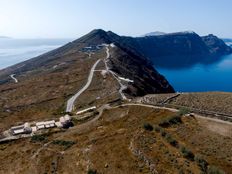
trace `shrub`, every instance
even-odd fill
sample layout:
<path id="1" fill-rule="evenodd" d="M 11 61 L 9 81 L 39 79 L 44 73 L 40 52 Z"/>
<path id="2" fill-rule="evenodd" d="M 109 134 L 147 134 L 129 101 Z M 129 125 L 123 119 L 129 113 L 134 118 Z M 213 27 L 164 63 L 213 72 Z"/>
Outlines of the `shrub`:
<path id="1" fill-rule="evenodd" d="M 206 172 L 207 171 L 207 167 L 208 165 L 207 161 L 202 158 L 202 156 L 198 155 L 196 155 L 194 159 L 198 165 L 201 169 L 202 171 Z"/>
<path id="2" fill-rule="evenodd" d="M 92 169 L 89 169 L 87 173 L 88 174 L 97 174 L 97 171 Z"/>
<path id="3" fill-rule="evenodd" d="M 207 174 L 225 174 L 225 172 L 215 166 L 209 166 L 208 171 L 207 169 Z"/>
<path id="4" fill-rule="evenodd" d="M 170 134 L 166 134 L 165 138 L 168 143 L 175 147 L 179 144 L 178 143 L 175 139 L 174 140 Z"/>
<path id="5" fill-rule="evenodd" d="M 147 123 L 146 122 L 143 126 L 144 129 L 148 131 L 152 131 L 153 130 L 153 126 L 151 124 Z"/>
<path id="6" fill-rule="evenodd" d="M 160 132 L 161 131 L 161 127 L 157 126 L 154 127 L 156 128 L 154 128 L 156 132 Z"/>
<path id="7" fill-rule="evenodd" d="M 185 158 L 186 158 L 193 161 L 194 157 L 194 155 L 190 150 L 185 147 L 181 147 L 181 152 Z"/>
<path id="8" fill-rule="evenodd" d="M 169 119 L 166 119 L 162 120 L 159 124 L 159 126 L 164 127 L 169 127 L 170 126 L 169 121 Z"/>
<path id="9" fill-rule="evenodd" d="M 161 129 L 161 136 L 165 137 L 167 133 L 166 133 L 164 129 Z"/>
<path id="10" fill-rule="evenodd" d="M 179 115 L 177 116 L 182 116 L 187 114 L 190 113 L 190 110 L 186 108 L 180 108 L 177 114 Z"/>
<path id="11" fill-rule="evenodd" d="M 46 140 L 46 136 L 44 135 L 33 135 L 31 139 L 32 142 L 41 142 Z"/>
<path id="12" fill-rule="evenodd" d="M 175 116 L 177 115 L 173 116 L 169 118 L 164 120 L 160 123 L 159 122 L 159 126 L 164 127 L 169 127 L 169 126 L 177 124 L 182 123 L 181 117 L 179 116 Z"/>
<path id="13" fill-rule="evenodd" d="M 171 118 L 170 121 L 171 124 L 177 124 L 182 123 L 181 117 L 179 116 L 175 116 Z"/>
<path id="14" fill-rule="evenodd" d="M 51 143 L 57 145 L 64 146 L 65 149 L 67 149 L 71 147 L 71 146 L 75 144 L 75 142 L 71 141 L 57 140 L 55 140 Z"/>

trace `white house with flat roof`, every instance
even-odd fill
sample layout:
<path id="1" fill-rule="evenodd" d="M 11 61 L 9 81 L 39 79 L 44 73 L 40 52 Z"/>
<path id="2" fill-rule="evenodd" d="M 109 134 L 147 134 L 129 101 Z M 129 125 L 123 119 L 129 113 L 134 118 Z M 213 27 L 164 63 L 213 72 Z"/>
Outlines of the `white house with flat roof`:
<path id="1" fill-rule="evenodd" d="M 25 134 L 29 134 L 33 131 L 32 130 L 29 123 L 25 123 L 25 124 L 13 127 L 11 127 L 11 130 L 10 128 L 12 134 L 14 135 Z"/>
<path id="2" fill-rule="evenodd" d="M 52 128 L 56 126 L 55 124 L 55 120 L 50 120 L 52 121 L 48 121 L 40 122 L 36 123 L 36 126 L 37 130 L 42 129 L 48 128 Z"/>

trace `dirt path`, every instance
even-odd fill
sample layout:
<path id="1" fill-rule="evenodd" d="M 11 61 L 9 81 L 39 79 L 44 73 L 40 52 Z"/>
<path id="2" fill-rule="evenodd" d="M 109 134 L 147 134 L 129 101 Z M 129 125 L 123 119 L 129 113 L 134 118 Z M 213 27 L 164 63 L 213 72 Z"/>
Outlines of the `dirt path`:
<path id="1" fill-rule="evenodd" d="M 128 87 L 124 85 L 123 85 L 120 80 L 119 76 L 117 74 L 110 70 L 107 64 L 108 59 L 110 58 L 109 47 L 107 44 L 106 49 L 106 55 L 107 55 L 105 59 L 104 60 L 105 65 L 106 69 L 107 72 L 111 73 L 113 77 L 117 80 L 120 86 L 119 92 L 123 100 L 127 100 L 127 97 L 123 94 L 123 90 L 124 90 Z"/>
<path id="2" fill-rule="evenodd" d="M 9 76 L 16 82 L 14 83 L 18 83 L 18 79 L 16 78 L 15 77 L 16 74 L 13 74 Z"/>

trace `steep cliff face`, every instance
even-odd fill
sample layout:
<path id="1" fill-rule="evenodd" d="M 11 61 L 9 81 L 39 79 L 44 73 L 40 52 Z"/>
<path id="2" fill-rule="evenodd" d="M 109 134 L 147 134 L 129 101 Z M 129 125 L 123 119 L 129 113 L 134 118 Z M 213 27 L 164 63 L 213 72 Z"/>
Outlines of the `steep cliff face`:
<path id="1" fill-rule="evenodd" d="M 159 74 L 153 67 L 150 61 L 143 56 L 137 51 L 128 47 L 122 43 L 123 39 L 119 36 L 111 31 L 107 32 L 101 29 L 93 30 L 93 31 L 72 43 L 77 44 L 81 44 L 87 46 L 95 46 L 104 43 L 108 44 L 113 43 L 117 46 L 111 50 L 111 56 L 109 60 L 109 65 L 112 71 L 116 72 L 120 76 L 128 78 L 135 82 L 129 84 L 127 89 L 125 91 L 128 95 L 139 96 L 152 93 L 170 93 L 175 92 L 173 88 L 168 82 L 165 77 Z"/>
<path id="2" fill-rule="evenodd" d="M 211 54 L 223 55 L 230 54 L 232 53 L 232 51 L 231 47 L 227 46 L 224 41 L 218 38 L 218 37 L 211 34 L 203 37 L 202 38 L 203 42 L 207 45 Z"/>
<path id="3" fill-rule="evenodd" d="M 220 39 L 215 36 L 211 35 L 202 37 L 193 32 L 178 32 L 180 33 L 175 33 L 152 36 L 139 37 L 135 38 L 131 37 L 118 37 L 113 35 L 116 40 L 120 43 L 120 45 L 134 52 L 138 53 L 152 62 L 156 66 L 164 67 L 169 68 L 183 67 L 190 66 L 197 63 L 208 63 L 213 62 L 219 60 L 221 56 L 226 55 L 232 53 L 232 49 L 228 46 Z"/>
<path id="4" fill-rule="evenodd" d="M 134 83 L 130 83 L 125 91 L 126 93 L 131 95 L 134 96 L 141 96 L 146 94 L 157 93 L 172 93 L 175 91 L 172 87 L 165 78 L 165 77 L 159 74 L 152 66 L 148 61 L 137 56 L 127 50 L 124 50 L 119 47 L 113 49 L 111 58 L 110 58 L 108 63 L 112 70 L 121 76 L 124 77 L 131 79 L 135 82 Z"/>
<path id="5" fill-rule="evenodd" d="M 197 34 L 193 33 L 177 33 L 173 34 L 169 34 L 160 36 L 156 36 L 146 37 L 136 38 L 137 42 L 138 42 L 144 54 L 149 57 L 162 57 L 175 56 L 192 55 L 196 55 L 209 54 L 208 49 L 207 47 L 202 40 Z"/>

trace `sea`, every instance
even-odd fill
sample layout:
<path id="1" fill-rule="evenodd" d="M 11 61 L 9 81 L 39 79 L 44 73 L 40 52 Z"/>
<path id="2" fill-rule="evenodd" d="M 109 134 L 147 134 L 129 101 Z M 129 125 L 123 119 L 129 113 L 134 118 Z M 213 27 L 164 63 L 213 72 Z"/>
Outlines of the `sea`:
<path id="1" fill-rule="evenodd" d="M 164 75 L 169 82 L 174 88 L 177 92 L 207 92 L 211 91 L 226 92 L 232 92 L 232 54 L 220 58 L 219 61 L 215 61 L 214 63 L 208 64 L 196 64 L 189 67 L 170 68 L 158 67 L 154 67 L 163 75 Z"/>
<path id="2" fill-rule="evenodd" d="M 227 55 L 229 56 L 225 56 L 218 61 L 214 63 L 208 64 L 197 64 L 190 67 L 173 68 L 155 67 L 162 75 L 164 75 L 169 82 L 174 88 L 178 92 L 198 92 L 217 91 L 232 92 L 232 55 Z M 24 61 L 42 54 L 57 48 L 73 40 L 74 39 L 0 39 L 0 70 L 20 62 Z"/>
<path id="3" fill-rule="evenodd" d="M 73 40 L 74 39 L 18 39 L 0 38 L 0 70 L 20 62 L 24 61 L 42 54 L 57 48 Z"/>

